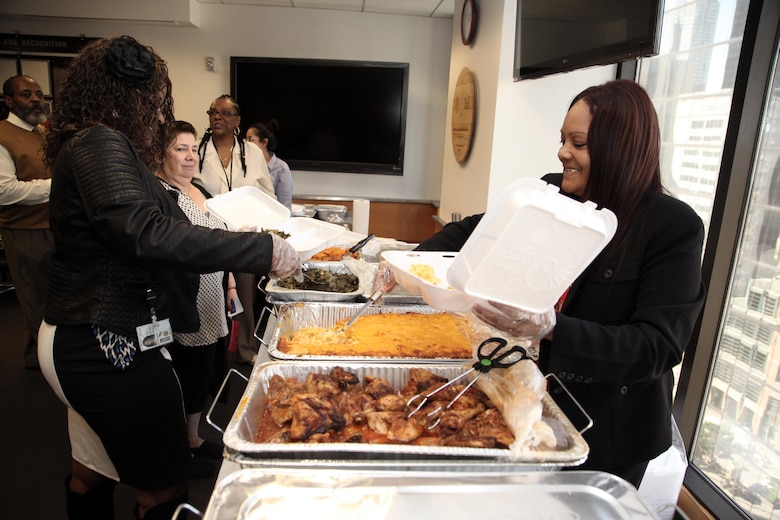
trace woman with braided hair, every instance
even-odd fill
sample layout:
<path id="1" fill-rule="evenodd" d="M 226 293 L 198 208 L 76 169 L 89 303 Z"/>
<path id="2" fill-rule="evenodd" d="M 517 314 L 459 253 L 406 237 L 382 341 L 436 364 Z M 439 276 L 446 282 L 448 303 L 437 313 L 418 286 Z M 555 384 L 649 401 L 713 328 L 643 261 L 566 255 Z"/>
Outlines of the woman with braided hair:
<path id="1" fill-rule="evenodd" d="M 256 186 L 275 199 L 273 183 L 269 173 L 268 166 L 261 150 L 255 146 L 247 146 L 243 140 L 238 138 L 241 118 L 239 105 L 233 98 L 225 94 L 214 100 L 207 111 L 209 118 L 209 126 L 198 147 L 199 169 L 192 180 L 213 196 L 225 193 L 244 186 Z M 255 303 L 257 288 L 257 276 L 252 273 L 235 272 L 237 295 L 245 310 L 234 318 L 239 324 L 237 361 L 241 363 L 252 363 L 259 349 L 259 342 L 254 338 L 255 320 Z"/>
<path id="2" fill-rule="evenodd" d="M 231 191 L 239 187 L 254 186 L 275 198 L 273 185 L 265 158 L 252 147 L 246 147 L 244 141 L 238 138 L 241 119 L 240 107 L 231 96 L 224 94 L 213 101 L 207 113 L 209 117 L 209 125 L 198 147 L 199 169 L 193 180 L 208 191 L 213 196 Z"/>

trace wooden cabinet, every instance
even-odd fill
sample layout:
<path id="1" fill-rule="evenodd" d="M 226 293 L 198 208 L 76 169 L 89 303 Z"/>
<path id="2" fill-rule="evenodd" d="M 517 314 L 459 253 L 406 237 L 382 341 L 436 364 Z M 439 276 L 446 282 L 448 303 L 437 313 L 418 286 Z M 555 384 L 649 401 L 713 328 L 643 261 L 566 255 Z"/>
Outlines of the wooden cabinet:
<path id="1" fill-rule="evenodd" d="M 433 217 L 438 214 L 438 208 L 433 202 L 371 201 L 369 219 L 369 233 L 373 233 L 378 237 L 394 238 L 405 242 L 418 243 L 432 236 L 436 230 L 436 224 Z M 293 202 L 297 204 L 338 204 L 347 206 L 348 211 L 352 212 L 352 200 L 324 200 L 309 198 L 294 198 Z"/>

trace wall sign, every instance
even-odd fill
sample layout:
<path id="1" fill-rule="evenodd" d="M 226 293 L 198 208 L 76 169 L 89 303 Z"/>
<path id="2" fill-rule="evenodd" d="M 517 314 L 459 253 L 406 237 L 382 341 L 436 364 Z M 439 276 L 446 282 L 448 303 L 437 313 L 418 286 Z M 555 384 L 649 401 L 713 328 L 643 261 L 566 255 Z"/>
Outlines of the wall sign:
<path id="1" fill-rule="evenodd" d="M 77 54 L 84 46 L 98 38 L 55 36 L 31 35 L 26 35 L 6 33 L 0 33 L 0 51 L 27 52 L 34 52 L 64 54 Z"/>
<path id="2" fill-rule="evenodd" d="M 472 147 L 477 105 L 475 78 L 473 73 L 465 66 L 459 74 L 456 84 L 452 105 L 452 120 L 451 127 L 453 152 L 458 163 L 462 163 L 467 159 Z"/>

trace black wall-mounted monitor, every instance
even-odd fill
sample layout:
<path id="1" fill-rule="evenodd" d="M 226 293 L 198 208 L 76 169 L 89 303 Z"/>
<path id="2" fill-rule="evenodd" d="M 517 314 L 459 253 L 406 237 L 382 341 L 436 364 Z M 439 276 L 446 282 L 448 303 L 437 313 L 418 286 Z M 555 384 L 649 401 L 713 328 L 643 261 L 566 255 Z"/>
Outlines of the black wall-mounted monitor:
<path id="1" fill-rule="evenodd" d="M 515 52 L 514 80 L 530 79 L 591 66 L 615 63 L 631 59 L 655 55 L 659 53 L 663 0 L 518 0 Z"/>
<path id="2" fill-rule="evenodd" d="M 231 92 L 241 107 L 241 127 L 244 132 L 251 124 L 276 119 L 280 124 L 277 153 L 293 170 L 326 171 L 403 175 L 409 63 L 243 57 L 231 57 Z"/>

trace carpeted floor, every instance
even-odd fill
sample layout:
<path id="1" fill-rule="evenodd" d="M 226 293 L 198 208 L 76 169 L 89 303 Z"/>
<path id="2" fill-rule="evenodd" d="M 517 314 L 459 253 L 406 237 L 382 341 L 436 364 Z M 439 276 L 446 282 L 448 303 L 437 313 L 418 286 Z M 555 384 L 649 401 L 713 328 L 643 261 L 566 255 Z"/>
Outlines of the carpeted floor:
<path id="1" fill-rule="evenodd" d="M 70 471 L 69 443 L 67 435 L 66 408 L 55 396 L 39 371 L 27 370 L 23 368 L 20 326 L 22 320 L 15 292 L 0 293 L 0 386 L 0 410 L 2 426 L 0 430 L 0 520 L 65 520 L 65 497 L 63 481 Z M 211 478 L 190 481 L 189 504 L 205 512 L 217 475 Z M 133 520 L 132 507 L 135 501 L 130 489 L 120 484 L 115 495 L 116 520 Z M 242 388 L 237 388 L 229 394 L 227 402 L 216 405 L 213 419 L 217 424 L 226 425 L 240 396 Z M 222 435 L 204 421 L 201 426 L 201 436 L 217 441 Z M 239 370 L 248 375 L 250 367 L 240 365 Z M 193 515 L 183 515 L 179 518 L 197 518 Z"/>

